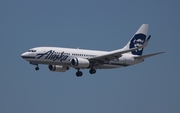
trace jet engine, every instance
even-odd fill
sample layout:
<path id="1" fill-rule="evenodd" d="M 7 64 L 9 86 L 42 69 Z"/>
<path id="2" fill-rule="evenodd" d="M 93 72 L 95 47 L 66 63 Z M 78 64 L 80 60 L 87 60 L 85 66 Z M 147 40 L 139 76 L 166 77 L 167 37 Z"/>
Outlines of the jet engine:
<path id="1" fill-rule="evenodd" d="M 70 68 L 62 65 L 49 65 L 48 67 L 50 71 L 60 72 L 64 72 Z"/>
<path id="2" fill-rule="evenodd" d="M 71 64 L 73 67 L 80 68 L 85 68 L 89 67 L 90 63 L 88 59 L 80 58 L 75 58 L 71 60 Z"/>

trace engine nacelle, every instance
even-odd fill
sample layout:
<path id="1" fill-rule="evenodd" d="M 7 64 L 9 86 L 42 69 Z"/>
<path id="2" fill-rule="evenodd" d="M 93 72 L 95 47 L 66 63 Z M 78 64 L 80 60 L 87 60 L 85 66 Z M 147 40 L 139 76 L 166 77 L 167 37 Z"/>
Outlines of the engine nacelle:
<path id="1" fill-rule="evenodd" d="M 75 58 L 71 60 L 71 65 L 74 67 L 81 68 L 85 68 L 89 67 L 90 63 L 88 59 L 80 58 Z"/>
<path id="2" fill-rule="evenodd" d="M 69 69 L 68 67 L 61 65 L 50 65 L 47 67 L 51 70 L 50 71 L 60 72 L 64 72 Z"/>

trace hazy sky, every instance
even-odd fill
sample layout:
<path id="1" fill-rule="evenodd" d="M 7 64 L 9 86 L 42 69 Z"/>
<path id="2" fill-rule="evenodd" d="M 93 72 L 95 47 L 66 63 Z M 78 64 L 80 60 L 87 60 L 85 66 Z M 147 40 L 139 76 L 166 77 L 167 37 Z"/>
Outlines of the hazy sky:
<path id="1" fill-rule="evenodd" d="M 177 0 L 146 0 L 142 1 L 122 0 L 36 0 L 0 0 L 0 44 L 1 50 L 0 59 L 0 112 L 3 113 L 180 113 L 180 64 L 179 58 L 180 54 L 179 50 L 180 34 L 180 2 Z M 81 78 L 75 77 L 76 69 L 71 69 L 65 73 L 51 72 L 46 65 L 40 65 L 40 71 L 34 71 L 35 66 L 31 65 L 19 56 L 30 48 L 40 46 L 52 46 L 80 48 L 87 49 L 104 50 L 108 51 L 121 48 L 125 45 L 136 31 L 143 23 L 149 24 L 149 30 L 148 34 L 152 35 L 150 42 L 144 50 L 144 54 L 162 51 L 167 53 L 146 59 L 143 63 L 124 68 L 108 70 L 97 70 L 96 75 L 90 75 L 88 70 L 82 70 L 84 74 Z"/>

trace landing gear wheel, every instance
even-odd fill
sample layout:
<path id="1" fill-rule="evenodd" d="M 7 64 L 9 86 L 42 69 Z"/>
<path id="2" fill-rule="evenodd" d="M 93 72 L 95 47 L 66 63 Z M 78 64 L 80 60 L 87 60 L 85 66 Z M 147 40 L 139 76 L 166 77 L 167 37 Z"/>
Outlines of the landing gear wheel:
<path id="1" fill-rule="evenodd" d="M 96 72 L 97 71 L 93 68 L 92 67 L 89 71 L 90 74 L 95 74 Z"/>
<path id="2" fill-rule="evenodd" d="M 36 67 L 35 69 L 36 71 L 39 70 L 39 67 Z"/>
<path id="3" fill-rule="evenodd" d="M 84 74 L 80 71 L 77 71 L 76 74 L 77 77 L 80 77 Z"/>

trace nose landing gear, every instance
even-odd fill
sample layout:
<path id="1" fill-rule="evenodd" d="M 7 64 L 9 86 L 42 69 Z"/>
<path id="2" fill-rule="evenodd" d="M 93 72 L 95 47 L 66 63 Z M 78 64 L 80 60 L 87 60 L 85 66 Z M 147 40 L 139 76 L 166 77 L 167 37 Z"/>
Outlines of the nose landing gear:
<path id="1" fill-rule="evenodd" d="M 39 69 L 38 65 L 36 68 L 35 66 L 35 70 L 38 71 Z"/>
<path id="2" fill-rule="evenodd" d="M 39 69 L 38 64 L 36 63 L 31 62 L 29 63 L 36 66 L 35 69 L 37 72 Z"/>

